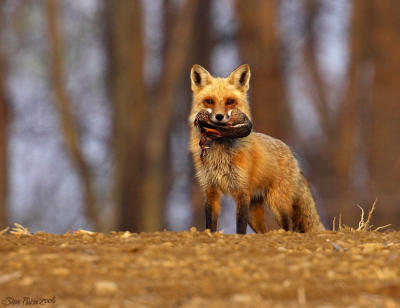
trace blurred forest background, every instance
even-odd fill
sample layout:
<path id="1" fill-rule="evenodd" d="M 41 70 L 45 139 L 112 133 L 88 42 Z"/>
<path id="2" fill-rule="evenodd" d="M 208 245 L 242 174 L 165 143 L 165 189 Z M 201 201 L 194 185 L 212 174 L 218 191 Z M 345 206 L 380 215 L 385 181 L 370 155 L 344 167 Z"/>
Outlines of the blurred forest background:
<path id="1" fill-rule="evenodd" d="M 330 228 L 333 217 L 342 213 L 343 223 L 355 226 L 361 214 L 356 204 L 369 208 L 377 196 L 378 201 L 374 219 L 375 225 L 392 224 L 395 229 L 400 225 L 400 0 L 254 0 L 250 1 L 238 0 L 93 0 L 71 1 L 47 0 L 0 0 L 0 227 L 17 221 L 34 231 L 63 232 L 68 229 L 153 231 L 162 229 L 181 230 L 194 226 L 204 228 L 203 199 L 194 177 L 191 159 L 187 149 L 188 137 L 187 118 L 191 102 L 189 75 L 192 64 L 199 63 L 215 75 L 227 75 L 240 64 L 249 62 L 252 72 L 249 95 L 256 130 L 284 140 L 294 150 L 311 185 L 324 223 Z M 229 197 L 223 200 L 221 228 L 228 232 L 234 232 L 234 207 Z M 270 228 L 277 227 L 268 219 Z"/>

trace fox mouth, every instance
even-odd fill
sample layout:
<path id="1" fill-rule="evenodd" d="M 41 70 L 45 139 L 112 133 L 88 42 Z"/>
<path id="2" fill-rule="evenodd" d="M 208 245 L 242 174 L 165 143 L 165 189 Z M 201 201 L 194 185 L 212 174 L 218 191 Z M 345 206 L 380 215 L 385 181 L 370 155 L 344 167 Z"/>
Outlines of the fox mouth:
<path id="1" fill-rule="evenodd" d="M 229 124 L 225 124 L 230 120 L 228 119 L 224 119 L 220 121 L 211 119 L 211 122 L 216 125 L 219 126 L 226 126 Z"/>
<path id="2" fill-rule="evenodd" d="M 230 120 L 229 119 L 225 120 L 226 119 L 219 121 L 210 120 L 212 124 L 214 124 L 216 126 L 230 126 L 230 125 L 226 123 Z"/>

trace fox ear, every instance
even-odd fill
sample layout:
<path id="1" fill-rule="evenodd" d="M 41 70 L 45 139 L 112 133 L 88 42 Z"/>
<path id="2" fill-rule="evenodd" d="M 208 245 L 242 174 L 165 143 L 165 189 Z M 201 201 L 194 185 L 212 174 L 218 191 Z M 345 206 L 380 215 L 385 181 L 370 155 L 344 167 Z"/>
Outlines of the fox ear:
<path id="1" fill-rule="evenodd" d="M 191 88 L 193 92 L 202 88 L 206 85 L 210 83 L 212 77 L 211 75 L 206 69 L 199 65 L 196 64 L 192 67 L 190 75 L 191 81 Z"/>
<path id="2" fill-rule="evenodd" d="M 234 70 L 228 77 L 229 82 L 234 85 L 239 89 L 245 92 L 249 89 L 249 82 L 251 73 L 250 72 L 250 68 L 248 64 L 243 64 Z"/>

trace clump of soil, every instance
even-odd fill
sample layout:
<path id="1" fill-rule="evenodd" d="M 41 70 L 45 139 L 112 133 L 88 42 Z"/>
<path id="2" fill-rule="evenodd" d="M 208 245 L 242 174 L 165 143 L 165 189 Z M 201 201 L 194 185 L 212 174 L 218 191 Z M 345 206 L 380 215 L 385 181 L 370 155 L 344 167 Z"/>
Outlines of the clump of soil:
<path id="1" fill-rule="evenodd" d="M 400 307 L 400 232 L 373 232 L 342 230 L 337 232 L 328 231 L 312 234 L 272 231 L 265 234 L 227 235 L 220 233 L 199 232 L 193 229 L 187 232 L 166 232 L 144 233 L 114 232 L 108 235 L 83 231 L 58 235 L 41 232 L 31 235 L 27 229 L 13 234 L 4 232 L 0 237 L 0 304 L 22 305 L 25 297 L 33 304 L 42 300 L 43 307 L 251 307 L 344 307 L 353 305 L 357 307 Z"/>

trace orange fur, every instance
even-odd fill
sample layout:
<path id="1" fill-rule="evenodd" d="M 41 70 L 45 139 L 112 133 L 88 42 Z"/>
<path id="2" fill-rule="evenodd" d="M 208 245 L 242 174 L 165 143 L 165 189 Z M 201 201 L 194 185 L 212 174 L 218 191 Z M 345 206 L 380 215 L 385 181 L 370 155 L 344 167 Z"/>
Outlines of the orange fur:
<path id="1" fill-rule="evenodd" d="M 223 140 L 215 141 L 207 151 L 205 158 L 200 159 L 201 150 L 199 144 L 200 132 L 193 124 L 198 111 L 205 109 L 209 111 L 211 119 L 215 119 L 216 113 L 224 116 L 223 121 L 227 121 L 230 116 L 229 111 L 233 108 L 239 109 L 251 119 L 250 109 L 247 99 L 247 91 L 249 87 L 250 69 L 248 65 L 243 65 L 234 70 L 227 78 L 213 78 L 206 69 L 194 64 L 191 74 L 193 97 L 192 108 L 189 118 L 189 124 L 191 128 L 190 143 L 189 147 L 193 156 L 197 177 L 207 197 L 206 206 L 206 216 L 207 226 L 216 232 L 216 224 L 219 212 L 219 199 L 222 194 L 229 194 L 234 197 L 237 207 L 237 233 L 246 233 L 245 227 L 249 224 L 256 232 L 266 232 L 263 207 L 267 203 L 280 226 L 287 230 L 293 228 L 298 231 L 303 232 L 323 230 L 308 184 L 302 174 L 297 162 L 288 146 L 278 139 L 262 134 L 253 132 L 248 136 L 227 141 Z"/>

